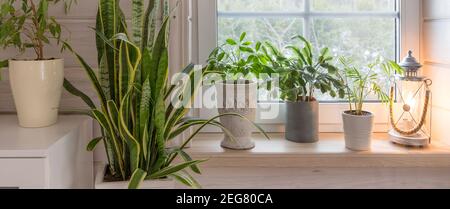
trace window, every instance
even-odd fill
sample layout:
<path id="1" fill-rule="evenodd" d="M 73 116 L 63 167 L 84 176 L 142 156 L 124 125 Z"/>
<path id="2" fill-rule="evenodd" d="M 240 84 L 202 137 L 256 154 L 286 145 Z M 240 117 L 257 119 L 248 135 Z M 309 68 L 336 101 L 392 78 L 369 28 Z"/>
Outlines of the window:
<path id="1" fill-rule="evenodd" d="M 398 57 L 399 35 L 400 31 L 399 20 L 398 0 L 217 0 L 218 20 L 217 26 L 218 44 L 224 43 L 227 38 L 237 38 L 244 31 L 248 33 L 249 40 L 269 41 L 281 48 L 289 44 L 294 44 L 291 39 L 294 35 L 301 34 L 311 41 L 316 50 L 325 47 L 329 47 L 334 56 L 340 56 L 351 57 L 358 66 L 364 66 L 380 56 L 393 61 Z M 321 101 L 334 101 L 336 100 L 326 95 L 317 95 Z M 385 88 L 388 89 L 388 81 Z"/>
<path id="2" fill-rule="evenodd" d="M 310 40 L 316 48 L 326 46 L 333 50 L 336 55 L 349 55 L 361 63 L 370 60 L 375 56 L 380 55 L 390 59 L 398 59 L 406 54 L 408 50 L 412 49 L 420 60 L 420 0 L 192 0 L 192 8 L 191 12 L 193 19 L 192 62 L 203 64 L 211 51 L 227 37 L 236 37 L 243 31 L 249 32 L 248 36 L 253 40 L 267 39 L 281 46 L 290 43 L 292 34 L 302 34 Z M 320 103 L 320 132 L 342 132 L 342 123 L 341 112 L 348 108 L 345 103 L 336 103 L 334 99 L 322 95 L 321 100 L 326 102 Z M 283 132 L 285 108 L 284 103 L 273 103 L 267 104 L 261 103 L 257 113 L 257 121 L 269 132 Z M 375 131 L 386 131 L 388 127 L 388 111 L 385 105 L 377 103 L 367 103 L 366 108 L 377 116 L 375 120 Z M 279 108 L 280 115 L 272 120 L 263 120 L 259 117 L 267 108 Z M 197 113 L 203 118 L 217 114 L 216 110 L 204 108 Z M 216 131 L 214 128 L 206 131 Z"/>

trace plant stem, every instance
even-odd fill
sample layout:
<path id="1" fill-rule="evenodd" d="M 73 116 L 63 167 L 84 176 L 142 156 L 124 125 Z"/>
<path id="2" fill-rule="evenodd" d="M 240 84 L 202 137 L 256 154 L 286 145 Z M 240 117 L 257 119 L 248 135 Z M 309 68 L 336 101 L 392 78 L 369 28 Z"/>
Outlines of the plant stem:
<path id="1" fill-rule="evenodd" d="M 32 17 L 33 23 L 36 29 L 36 33 L 38 33 L 39 29 L 39 25 L 38 20 L 36 6 L 33 1 L 34 0 L 29 0 L 30 2 L 31 7 L 33 15 L 33 19 Z M 34 37 L 38 43 L 37 48 L 39 49 L 35 50 L 37 54 L 37 60 L 43 60 L 43 50 L 44 46 L 41 39 L 38 38 L 36 34 L 36 37 Z M 36 49 L 36 46 L 34 46 L 35 47 Z"/>

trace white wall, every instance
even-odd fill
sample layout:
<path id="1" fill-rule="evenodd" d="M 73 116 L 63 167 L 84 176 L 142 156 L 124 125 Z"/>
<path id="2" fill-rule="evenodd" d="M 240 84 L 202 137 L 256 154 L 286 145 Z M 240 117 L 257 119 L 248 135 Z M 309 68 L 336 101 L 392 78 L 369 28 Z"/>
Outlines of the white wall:
<path id="1" fill-rule="evenodd" d="M 433 118 L 432 122 L 433 132 L 433 138 L 445 141 L 445 142 L 450 143 L 450 130 L 449 126 L 450 118 L 450 11 L 450 0 L 423 0 L 423 40 L 422 53 L 425 64 L 425 75 L 433 80 L 433 84 L 432 88 L 433 94 Z"/>

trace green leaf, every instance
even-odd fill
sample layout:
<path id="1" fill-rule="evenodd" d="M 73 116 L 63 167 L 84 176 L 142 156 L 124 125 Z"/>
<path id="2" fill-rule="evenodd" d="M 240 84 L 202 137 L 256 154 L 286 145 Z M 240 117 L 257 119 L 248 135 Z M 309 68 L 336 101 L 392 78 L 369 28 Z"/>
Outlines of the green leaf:
<path id="1" fill-rule="evenodd" d="M 307 64 L 307 61 L 299 48 L 294 46 L 288 46 L 287 48 L 292 50 L 297 57 L 304 63 L 302 64 Z"/>
<path id="2" fill-rule="evenodd" d="M 141 77 L 144 81 L 148 78 L 149 78 L 150 73 L 154 66 L 152 66 L 152 56 L 148 48 L 146 47 L 145 47 L 142 54 L 141 71 Z"/>
<path id="3" fill-rule="evenodd" d="M 253 53 L 254 53 L 254 50 L 252 48 L 248 47 L 240 46 L 239 49 L 244 52 Z"/>
<path id="4" fill-rule="evenodd" d="M 118 45 L 116 40 L 112 40 L 112 47 L 107 47 L 110 45 L 99 36 L 96 36 L 97 50 L 99 59 L 104 59 L 103 64 L 98 66 L 103 66 L 100 70 L 100 74 L 107 75 L 107 77 L 103 77 L 102 81 L 102 86 L 109 88 L 109 98 L 105 98 L 105 100 L 113 99 L 118 105 L 120 102 L 118 85 L 117 87 L 116 84 L 115 78 L 118 74 L 118 70 L 119 54 L 116 49 Z M 98 14 L 97 18 L 96 29 L 100 31 L 106 38 L 108 40 L 118 33 L 125 32 L 121 25 L 121 20 L 124 19 L 123 15 L 120 11 L 119 4 L 119 0 L 99 0 L 98 9 Z"/>
<path id="5" fill-rule="evenodd" d="M 133 0 L 132 3 L 132 24 L 133 36 L 133 40 L 136 45 L 141 46 L 142 42 L 143 31 L 145 27 L 143 24 L 144 24 L 144 19 L 145 17 L 143 13 L 144 13 L 144 0 Z"/>
<path id="6" fill-rule="evenodd" d="M 185 169 L 186 168 L 206 161 L 204 160 L 194 160 L 196 161 L 191 161 L 182 163 L 174 166 L 169 166 L 158 171 L 154 173 L 149 176 L 150 179 L 157 179 L 161 178 L 166 177 L 169 175 Z"/>
<path id="7" fill-rule="evenodd" d="M 96 105 L 94 103 L 90 98 L 90 97 L 85 94 L 72 85 L 67 79 L 64 79 L 64 81 L 63 85 L 66 90 L 73 95 L 81 98 L 90 108 L 95 109 L 96 109 Z"/>
<path id="8" fill-rule="evenodd" d="M 404 69 L 398 64 L 394 61 L 389 61 L 388 63 L 394 68 L 395 72 L 396 73 L 400 75 L 403 75 L 404 73 Z"/>
<path id="9" fill-rule="evenodd" d="M 240 35 L 240 42 L 242 42 L 245 38 L 247 34 L 248 33 L 244 32 Z"/>
<path id="10" fill-rule="evenodd" d="M 119 129 L 122 137 L 125 138 L 128 146 L 130 160 L 129 158 L 130 170 L 135 170 L 139 167 L 140 159 L 140 147 L 138 142 L 132 133 L 130 132 L 129 127 L 129 121 L 125 120 L 126 116 L 129 116 L 129 109 L 130 101 L 129 96 L 130 98 L 130 92 L 128 92 L 124 97 L 122 100 L 122 104 L 119 108 L 119 121 L 120 119 L 119 125 Z"/>
<path id="11" fill-rule="evenodd" d="M 232 46 L 233 46 L 237 45 L 236 41 L 235 41 L 232 39 L 227 39 L 226 42 L 227 43 Z"/>
<path id="12" fill-rule="evenodd" d="M 112 126 L 108 120 L 108 116 L 107 118 L 104 113 L 98 110 L 94 109 L 92 112 L 97 121 L 107 135 L 107 139 L 108 139 L 112 140 L 110 142 L 114 151 L 114 156 L 117 157 L 117 160 L 122 177 L 125 178 L 125 171 L 122 153 L 122 147 L 118 145 L 121 143 L 117 140 L 115 132 L 113 130 Z"/>
<path id="13" fill-rule="evenodd" d="M 117 49 L 117 48 L 111 40 L 106 37 L 104 33 L 100 30 L 96 28 L 91 28 L 95 31 L 97 38 L 101 39 L 101 40 L 111 48 L 118 51 L 120 49 Z"/>
<path id="14" fill-rule="evenodd" d="M 98 143 L 105 138 L 103 137 L 99 137 L 95 138 L 88 143 L 87 148 L 88 151 L 93 151 Z"/>
<path id="15" fill-rule="evenodd" d="M 182 150 L 178 150 L 179 153 L 182 158 L 187 162 L 193 161 L 194 160 L 190 157 L 191 156 Z M 191 170 L 196 173 L 199 174 L 201 174 L 201 172 L 197 165 L 198 164 L 194 164 L 190 166 Z"/>
<path id="16" fill-rule="evenodd" d="M 94 71 L 78 53 L 76 53 L 68 43 L 64 42 L 64 44 L 66 47 L 68 49 L 74 54 L 84 69 L 87 74 L 97 93 L 99 99 L 102 104 L 102 106 L 106 106 L 106 98 L 105 93 L 102 88 Z"/>
<path id="17" fill-rule="evenodd" d="M 197 189 L 201 189 L 201 187 L 200 185 L 189 173 L 185 172 L 183 173 L 185 174 L 175 173 L 168 175 L 168 176 L 185 185 L 192 188 Z"/>
<path id="18" fill-rule="evenodd" d="M 128 187 L 128 189 L 138 189 L 139 187 L 139 186 L 145 178 L 147 174 L 148 173 L 141 169 L 135 169 L 133 173 L 130 180 Z"/>
<path id="19" fill-rule="evenodd" d="M 304 37 L 300 35 L 298 35 L 293 38 L 294 39 L 298 39 L 302 41 L 305 45 L 305 50 L 306 54 L 304 54 L 305 56 L 308 55 L 307 57 L 312 57 L 312 46 L 310 42 Z"/>
<path id="20" fill-rule="evenodd" d="M 262 43 L 261 45 L 261 42 L 257 42 L 255 48 L 256 51 L 259 51 L 261 47 Z"/>
<path id="21" fill-rule="evenodd" d="M 169 21 L 167 17 L 164 22 L 160 31 L 159 32 L 154 45 L 151 58 L 149 67 L 151 67 L 149 74 L 151 83 L 152 95 L 153 101 L 159 96 L 162 91 L 167 79 L 167 66 L 168 60 L 168 55 L 166 43 L 167 39 L 166 33 L 168 29 L 168 23 Z"/>
<path id="22" fill-rule="evenodd" d="M 110 120 L 114 130 L 118 132 L 119 132 L 119 112 L 116 104 L 113 100 L 109 100 L 107 103 L 108 114 L 110 118 Z"/>
<path id="23" fill-rule="evenodd" d="M 150 117 L 151 99 L 151 91 L 150 82 L 148 78 L 147 78 L 144 83 L 142 87 L 141 99 L 140 104 L 140 124 L 139 122 L 140 128 L 140 133 L 142 133 L 146 131 L 146 127 L 145 126 L 148 122 Z"/>
<path id="24" fill-rule="evenodd" d="M 156 8 L 158 1 L 156 0 L 149 0 L 147 4 L 147 8 L 143 17 L 144 19 L 141 42 L 142 40 L 141 48 L 144 49 L 153 45 L 155 30 L 156 32 L 156 27 L 155 22 L 156 18 L 157 18 L 155 14 L 156 12 Z M 141 77 L 144 79 L 147 77 Z"/>

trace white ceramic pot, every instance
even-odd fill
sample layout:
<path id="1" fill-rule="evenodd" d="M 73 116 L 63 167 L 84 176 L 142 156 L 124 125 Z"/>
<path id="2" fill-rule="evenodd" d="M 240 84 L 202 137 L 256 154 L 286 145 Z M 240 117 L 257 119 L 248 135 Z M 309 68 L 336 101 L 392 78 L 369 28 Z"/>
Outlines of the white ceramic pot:
<path id="1" fill-rule="evenodd" d="M 345 141 L 346 147 L 351 150 L 358 151 L 365 151 L 370 150 L 371 146 L 371 140 L 373 127 L 374 115 L 369 112 L 364 112 L 364 115 L 360 116 L 351 114 L 347 111 L 342 113 L 344 127 Z"/>
<path id="2" fill-rule="evenodd" d="M 55 59 L 51 60 L 34 61 L 20 60 L 9 60 L 9 77 L 20 126 L 25 127 L 43 127 L 52 125 L 57 122 L 58 112 L 62 90 L 64 79 L 64 61 L 61 59 Z"/>
<path id="3" fill-rule="evenodd" d="M 107 167 L 105 163 L 101 163 L 97 165 L 96 164 L 95 185 L 95 189 L 127 189 L 128 187 L 129 181 L 125 181 L 107 182 L 104 181 L 105 174 L 108 168 Z M 139 186 L 139 189 L 175 189 L 175 181 L 170 179 L 167 179 L 163 180 L 147 180 L 143 181 Z"/>
<path id="4" fill-rule="evenodd" d="M 232 81 L 220 83 L 216 85 L 217 92 L 218 110 L 219 114 L 230 113 L 237 113 L 245 117 L 251 121 L 254 121 L 256 116 L 256 107 L 257 97 L 256 99 L 257 86 L 255 82 L 242 80 L 235 83 Z M 230 149 L 241 150 L 247 150 L 255 147 L 255 143 L 251 138 L 254 127 L 248 120 L 233 116 L 220 117 L 220 121 L 226 129 L 230 131 L 234 138 L 232 138 L 225 134 L 221 144 L 222 147 Z"/>

